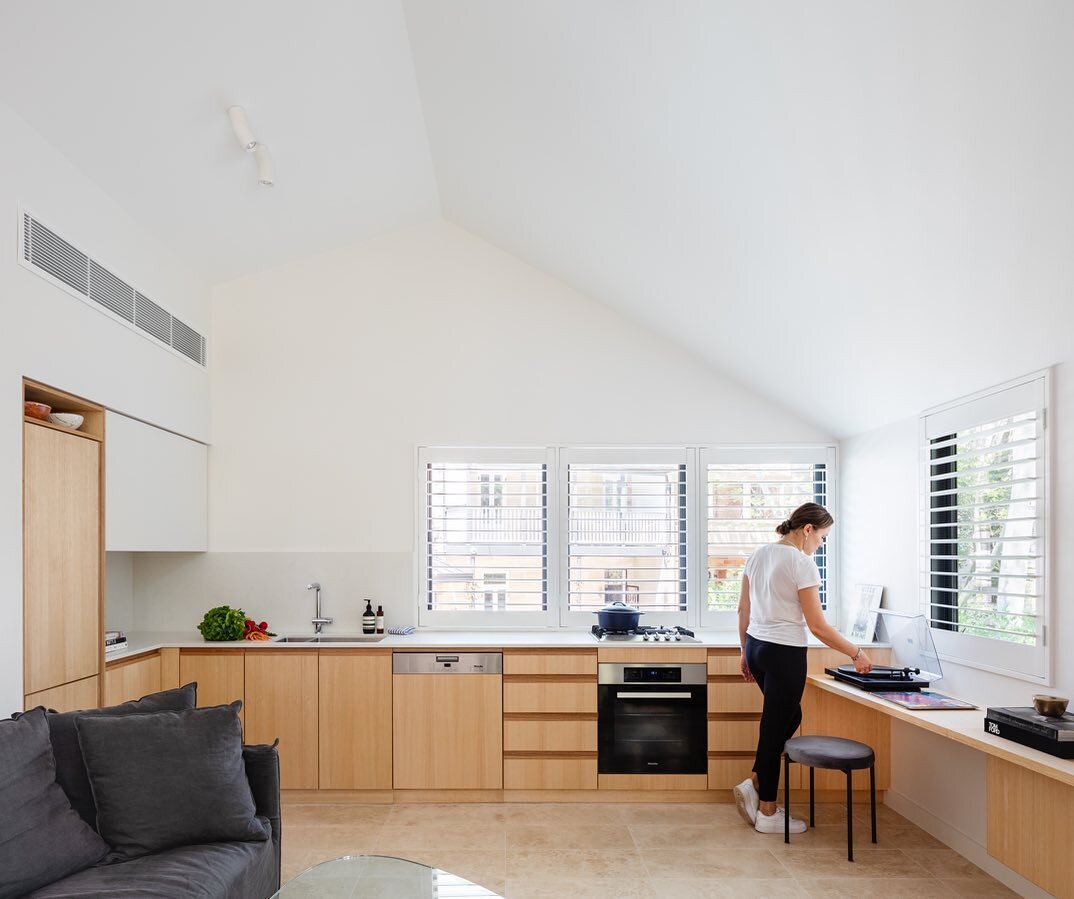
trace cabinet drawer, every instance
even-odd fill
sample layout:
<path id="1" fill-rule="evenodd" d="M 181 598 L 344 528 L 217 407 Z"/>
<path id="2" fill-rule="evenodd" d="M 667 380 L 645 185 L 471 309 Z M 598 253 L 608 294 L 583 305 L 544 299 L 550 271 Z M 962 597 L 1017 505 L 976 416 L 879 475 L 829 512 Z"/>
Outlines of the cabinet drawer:
<path id="1" fill-rule="evenodd" d="M 504 720 L 504 751 L 597 751 L 597 722 L 586 720 L 539 721 L 533 720 Z"/>
<path id="2" fill-rule="evenodd" d="M 504 712 L 556 712 L 573 713 L 578 712 L 593 713 L 597 712 L 597 683 L 559 682 L 504 681 L 503 689 Z"/>
<path id="3" fill-rule="evenodd" d="M 597 650 L 572 651 L 540 653 L 524 652 L 504 652 L 503 657 L 503 672 L 507 675 L 591 675 L 595 677 L 597 673 Z"/>
<path id="4" fill-rule="evenodd" d="M 755 683 L 742 682 L 709 682 L 708 687 L 708 712 L 760 712 L 763 704 L 763 694 Z"/>
<path id="5" fill-rule="evenodd" d="M 745 721 L 712 720 L 708 721 L 708 747 L 710 752 L 752 752 L 756 751 L 759 729 L 759 721 Z"/>
<path id="6" fill-rule="evenodd" d="M 740 660 L 742 655 L 738 649 L 732 650 L 722 650 L 715 652 L 710 652 L 708 656 L 708 675 L 741 675 Z"/>
<path id="7" fill-rule="evenodd" d="M 525 790 L 595 790 L 597 786 L 597 758 L 575 759 L 553 759 L 505 758 L 503 764 L 504 789 Z"/>
<path id="8" fill-rule="evenodd" d="M 713 790 L 729 790 L 744 780 L 750 777 L 754 762 L 753 756 L 738 758 L 710 758 L 709 766 L 708 789 Z M 790 772 L 790 789 L 799 789 L 801 785 L 800 766 L 792 764 Z M 783 797 L 783 773 L 781 764 L 778 800 L 782 803 Z"/>
<path id="9" fill-rule="evenodd" d="M 149 655 L 131 660 L 111 663 L 106 666 L 104 682 L 104 706 L 110 706 L 137 699 L 161 690 L 161 667 L 159 653 L 155 652 Z"/>

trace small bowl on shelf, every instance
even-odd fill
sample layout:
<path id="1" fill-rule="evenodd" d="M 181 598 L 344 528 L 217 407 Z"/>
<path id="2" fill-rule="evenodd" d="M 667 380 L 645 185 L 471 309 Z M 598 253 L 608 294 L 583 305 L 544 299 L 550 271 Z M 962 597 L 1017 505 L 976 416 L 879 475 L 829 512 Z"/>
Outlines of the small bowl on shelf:
<path id="1" fill-rule="evenodd" d="M 84 416 L 76 413 L 71 413 L 57 412 L 48 415 L 48 419 L 51 423 L 74 429 L 78 429 L 84 423 Z"/>
<path id="2" fill-rule="evenodd" d="M 1058 718 L 1062 718 L 1066 711 L 1069 701 L 1067 698 L 1052 695 L 1038 694 L 1033 696 L 1033 705 L 1037 713 L 1047 717 Z"/>
<path id="3" fill-rule="evenodd" d="M 24 401 L 24 414 L 28 417 L 44 421 L 48 420 L 51 410 L 51 406 L 43 403 L 28 401 Z"/>

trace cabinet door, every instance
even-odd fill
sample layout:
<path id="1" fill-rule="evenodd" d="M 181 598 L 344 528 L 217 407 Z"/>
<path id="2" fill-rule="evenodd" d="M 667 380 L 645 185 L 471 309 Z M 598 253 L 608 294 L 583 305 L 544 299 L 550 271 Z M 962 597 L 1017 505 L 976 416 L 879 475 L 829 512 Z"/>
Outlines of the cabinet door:
<path id="1" fill-rule="evenodd" d="M 366 790 L 392 790 L 392 653 L 367 650 L 321 650 L 319 660 L 319 784 L 321 789 Z"/>
<path id="2" fill-rule="evenodd" d="M 318 656 L 316 652 L 265 649 L 246 651 L 245 656 L 245 741 L 250 744 L 271 743 L 278 738 L 282 789 L 318 789 Z"/>
<path id="3" fill-rule="evenodd" d="M 25 696 L 25 710 L 40 706 L 60 712 L 97 708 L 99 704 L 98 695 L 98 677 L 94 676 Z"/>
<path id="4" fill-rule="evenodd" d="M 394 675 L 393 680 L 394 785 L 396 789 L 501 789 L 503 766 L 502 741 L 502 676 L 461 674 L 433 675 Z"/>
<path id="5" fill-rule="evenodd" d="M 106 416 L 108 463 L 106 467 L 106 548 L 110 551 L 203 551 L 207 549 L 207 447 L 202 444 L 109 411 Z"/>
<path id="6" fill-rule="evenodd" d="M 197 682 L 197 707 L 204 707 L 227 704 L 237 700 L 245 700 L 245 685 L 244 654 L 242 650 L 181 650 L 179 662 L 180 685 L 192 682 Z M 240 721 L 245 718 L 245 707 L 240 713 Z"/>
<path id="7" fill-rule="evenodd" d="M 115 662 L 106 666 L 103 705 L 110 706 L 137 699 L 161 690 L 161 667 L 159 653 L 154 653 L 134 659 Z"/>
<path id="8" fill-rule="evenodd" d="M 100 509 L 99 482 L 100 444 L 96 441 L 36 425 L 24 423 L 24 693 L 29 694 L 100 674 L 102 647 L 100 620 Z"/>

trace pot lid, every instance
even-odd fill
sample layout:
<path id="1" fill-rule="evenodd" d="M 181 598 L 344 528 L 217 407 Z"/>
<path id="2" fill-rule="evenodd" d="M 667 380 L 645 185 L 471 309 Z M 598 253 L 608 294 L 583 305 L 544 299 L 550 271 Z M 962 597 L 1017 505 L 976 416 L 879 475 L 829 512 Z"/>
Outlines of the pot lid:
<path id="1" fill-rule="evenodd" d="M 639 615 L 644 613 L 620 600 L 616 600 L 598 610 L 594 610 L 594 614 L 608 613 L 612 614 L 629 615 Z"/>

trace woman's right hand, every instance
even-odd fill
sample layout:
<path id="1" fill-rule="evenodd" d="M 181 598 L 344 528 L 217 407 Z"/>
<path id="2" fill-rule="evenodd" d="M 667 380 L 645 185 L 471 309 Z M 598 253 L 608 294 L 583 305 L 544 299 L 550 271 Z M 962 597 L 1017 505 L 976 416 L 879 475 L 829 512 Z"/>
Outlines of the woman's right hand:
<path id="1" fill-rule="evenodd" d="M 743 651 L 740 658 L 740 666 L 743 677 L 746 682 L 753 682 L 754 679 L 748 665 L 745 654 Z"/>
<path id="2" fill-rule="evenodd" d="M 870 672 L 873 666 L 870 660 L 864 650 L 859 650 L 858 654 L 856 659 L 852 659 L 856 672 L 860 674 L 864 674 Z"/>

